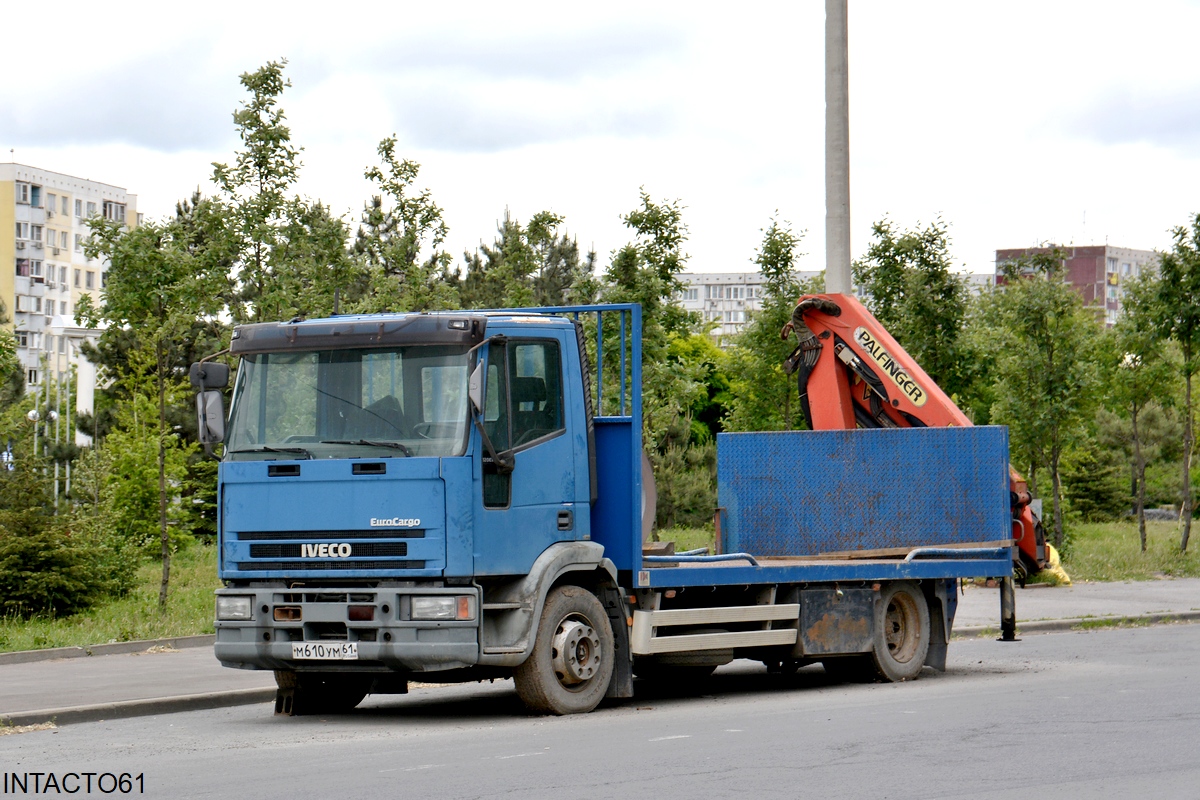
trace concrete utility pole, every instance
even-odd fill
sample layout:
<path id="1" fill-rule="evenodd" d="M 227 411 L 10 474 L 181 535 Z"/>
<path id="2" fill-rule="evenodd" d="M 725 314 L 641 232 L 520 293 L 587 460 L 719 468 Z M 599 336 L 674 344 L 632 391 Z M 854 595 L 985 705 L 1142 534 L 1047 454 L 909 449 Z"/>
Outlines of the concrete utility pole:
<path id="1" fill-rule="evenodd" d="M 852 287 L 851 270 L 850 221 L 848 68 L 848 25 L 847 0 L 826 0 L 826 70 L 825 85 L 826 107 L 826 151 L 825 155 L 826 177 L 826 292 L 850 294 Z"/>

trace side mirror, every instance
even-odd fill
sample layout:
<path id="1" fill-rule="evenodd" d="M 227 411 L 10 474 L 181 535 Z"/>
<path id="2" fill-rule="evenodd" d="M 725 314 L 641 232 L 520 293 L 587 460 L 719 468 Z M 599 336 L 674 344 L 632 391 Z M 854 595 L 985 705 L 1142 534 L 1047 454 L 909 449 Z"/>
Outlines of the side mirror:
<path id="1" fill-rule="evenodd" d="M 225 364 L 214 362 L 198 362 L 192 364 L 189 371 L 189 378 L 192 386 L 202 391 L 227 388 L 229 377 L 229 367 Z"/>
<path id="2" fill-rule="evenodd" d="M 468 396 L 476 414 L 482 414 L 484 405 L 484 364 L 481 358 L 469 377 L 468 390 Z"/>
<path id="3" fill-rule="evenodd" d="M 225 434 L 225 424 L 222 393 L 217 390 L 210 390 L 197 393 L 196 397 L 198 420 L 199 441 L 206 446 L 222 442 Z"/>

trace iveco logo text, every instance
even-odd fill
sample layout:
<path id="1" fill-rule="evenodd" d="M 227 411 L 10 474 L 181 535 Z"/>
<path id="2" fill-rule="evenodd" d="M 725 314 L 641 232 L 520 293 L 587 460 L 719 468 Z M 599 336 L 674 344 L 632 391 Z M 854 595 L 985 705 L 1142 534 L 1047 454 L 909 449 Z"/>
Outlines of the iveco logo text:
<path id="1" fill-rule="evenodd" d="M 406 528 L 419 527 L 421 520 L 418 518 L 386 518 L 384 519 L 370 518 L 370 527 L 402 527 Z"/>
<path id="2" fill-rule="evenodd" d="M 352 552 L 351 543 L 331 543 L 311 544 L 301 543 L 301 558 L 349 558 Z"/>

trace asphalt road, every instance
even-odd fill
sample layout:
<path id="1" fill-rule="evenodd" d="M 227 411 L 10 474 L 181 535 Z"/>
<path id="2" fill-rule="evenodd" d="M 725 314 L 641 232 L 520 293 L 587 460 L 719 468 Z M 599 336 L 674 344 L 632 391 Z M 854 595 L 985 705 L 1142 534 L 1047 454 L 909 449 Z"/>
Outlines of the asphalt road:
<path id="1" fill-rule="evenodd" d="M 897 686 L 832 684 L 818 666 L 787 679 L 769 675 L 752 662 L 737 662 L 719 671 L 703 695 L 652 694 L 581 717 L 547 718 L 526 716 L 509 683 L 421 689 L 402 697 L 372 698 L 352 715 L 326 718 L 276 718 L 262 705 L 77 725 L 0 737 L 0 768 L 5 772 L 143 773 L 146 797 L 401 798 L 812 797 L 830 798 L 1193 797 L 1200 795 L 1200 761 L 1194 736 L 1200 725 L 1200 624 L 1031 636 L 1013 645 L 987 640 L 957 641 L 951 647 L 951 671 Z"/>

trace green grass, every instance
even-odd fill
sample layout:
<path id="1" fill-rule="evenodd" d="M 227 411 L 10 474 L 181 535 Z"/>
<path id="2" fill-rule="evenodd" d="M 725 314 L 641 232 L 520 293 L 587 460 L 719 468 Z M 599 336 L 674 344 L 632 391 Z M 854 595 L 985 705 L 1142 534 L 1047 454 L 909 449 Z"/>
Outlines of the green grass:
<path id="1" fill-rule="evenodd" d="M 711 525 L 704 528 L 677 528 L 665 529 L 659 532 L 659 539 L 665 542 L 672 541 L 676 542 L 675 551 L 680 552 L 707 547 L 710 553 L 714 552 L 714 531 Z"/>
<path id="2" fill-rule="evenodd" d="M 1165 577 L 1200 577 L 1200 522 L 1194 523 L 1195 535 L 1186 554 L 1179 553 L 1180 525 L 1174 522 L 1147 522 L 1147 553 L 1141 553 L 1136 521 L 1123 521 L 1110 523 L 1082 523 L 1075 526 L 1064 568 L 1074 581 L 1105 581 L 1150 580 Z"/>
<path id="3" fill-rule="evenodd" d="M 216 575 L 216 549 L 212 546 L 195 545 L 175 555 L 172 559 L 168 607 L 164 615 L 158 612 L 158 594 L 161 577 L 161 563 L 154 561 L 139 567 L 135 589 L 126 597 L 96 606 L 89 610 L 67 618 L 23 620 L 16 618 L 0 619 L 0 652 L 28 650 L 213 633 L 214 600 L 213 591 L 220 585 Z"/>

